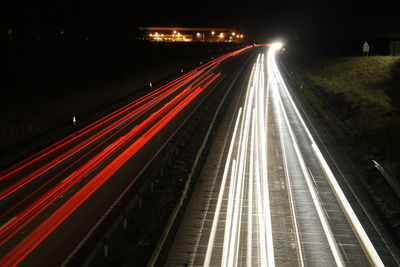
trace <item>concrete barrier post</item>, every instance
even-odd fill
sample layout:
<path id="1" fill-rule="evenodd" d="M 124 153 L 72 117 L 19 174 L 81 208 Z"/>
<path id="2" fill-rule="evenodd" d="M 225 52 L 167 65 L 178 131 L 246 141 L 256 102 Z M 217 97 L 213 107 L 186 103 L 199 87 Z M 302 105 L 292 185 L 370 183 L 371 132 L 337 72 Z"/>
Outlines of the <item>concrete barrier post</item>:
<path id="1" fill-rule="evenodd" d="M 104 258 L 107 258 L 109 256 L 109 252 L 107 243 L 105 243 L 103 247 L 103 254 Z"/>
<path id="2" fill-rule="evenodd" d="M 138 199 L 138 207 L 141 208 L 142 208 L 142 199 L 141 195 Z"/>
<path id="3" fill-rule="evenodd" d="M 128 221 L 126 217 L 124 217 L 123 220 L 123 230 L 127 230 L 128 226 Z"/>

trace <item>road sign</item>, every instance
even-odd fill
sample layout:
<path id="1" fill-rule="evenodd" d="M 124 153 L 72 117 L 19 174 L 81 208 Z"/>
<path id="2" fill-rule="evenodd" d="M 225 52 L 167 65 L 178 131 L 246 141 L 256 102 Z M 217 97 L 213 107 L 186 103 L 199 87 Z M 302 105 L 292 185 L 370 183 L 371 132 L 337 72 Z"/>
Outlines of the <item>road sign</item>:
<path id="1" fill-rule="evenodd" d="M 363 51 L 364 55 L 367 55 L 368 57 L 369 50 L 369 46 L 366 40 L 363 45 Z"/>

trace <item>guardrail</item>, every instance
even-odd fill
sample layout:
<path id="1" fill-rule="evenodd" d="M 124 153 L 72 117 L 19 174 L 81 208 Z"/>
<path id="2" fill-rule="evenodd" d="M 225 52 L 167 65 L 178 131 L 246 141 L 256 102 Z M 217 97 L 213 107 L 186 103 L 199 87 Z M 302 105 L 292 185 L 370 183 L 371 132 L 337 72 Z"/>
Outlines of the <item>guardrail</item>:
<path id="1" fill-rule="evenodd" d="M 159 155 L 163 154 L 162 151 L 167 151 L 173 139 L 177 137 L 182 130 L 184 124 L 200 110 L 198 108 L 203 101 L 209 97 L 210 93 L 192 102 L 195 108 L 190 110 L 186 110 L 185 114 L 181 113 L 176 117 L 175 124 L 178 124 L 178 127 L 174 127 L 170 126 L 162 136 L 156 136 L 149 145 L 155 146 L 159 148 L 155 153 L 151 153 L 147 156 L 150 158 L 140 171 L 124 191 L 107 211 L 100 220 L 77 246 L 67 259 L 63 262 L 62 266 L 75 265 L 76 262 L 74 260 L 79 258 L 80 251 L 84 249 L 88 240 L 94 236 L 96 231 L 101 227 L 103 223 L 120 203 L 124 201 L 125 198 L 129 198 L 129 193 L 135 185 L 136 178 L 142 176 L 150 170 L 149 166 L 152 164 Z M 101 236 L 86 257 L 84 257 L 82 266 L 89 266 L 99 252 L 103 252 L 104 257 L 108 257 L 109 247 L 108 241 L 112 236 L 116 229 L 118 229 L 121 224 L 125 225 L 126 224 L 124 216 L 119 216 L 107 229 Z M 142 201 L 141 197 L 136 197 L 119 213 L 127 214 L 129 209 L 138 205 L 141 206 Z M 150 183 L 144 183 L 137 192 L 137 195 L 152 187 L 151 180 Z M 175 151 L 175 147 L 172 144 L 171 150 Z M 160 142 L 162 138 L 162 144 Z"/>
<path id="2" fill-rule="evenodd" d="M 395 184 L 393 180 L 390 176 L 378 162 L 374 160 L 372 160 L 373 163 L 375 168 L 383 175 L 393 190 L 396 194 L 399 199 L 400 197 L 400 190 L 397 184 Z"/>
<path id="3" fill-rule="evenodd" d="M 211 122 L 209 126 L 205 137 L 196 155 L 196 157 L 189 174 L 188 178 L 181 196 L 180 200 L 175 207 L 173 213 L 172 213 L 161 237 L 153 253 L 148 262 L 147 267 L 154 267 L 159 259 L 160 254 L 169 235 L 174 223 L 177 216 L 181 209 L 184 205 L 184 201 L 186 198 L 190 188 L 190 185 L 196 173 L 196 168 L 207 145 L 211 132 L 213 129 L 216 121 L 223 105 L 238 77 L 237 74 L 232 81 L 229 87 L 226 91 L 217 108 L 215 112 Z M 249 61 L 251 57 L 250 57 L 237 73 L 241 73 L 244 67 Z"/>
<path id="4" fill-rule="evenodd" d="M 166 241 L 175 222 L 177 216 L 183 206 L 191 185 L 193 179 L 196 173 L 196 170 L 207 145 L 211 132 L 214 127 L 215 123 L 221 108 L 226 98 L 230 91 L 231 90 L 227 90 L 219 105 L 218 106 L 210 124 L 206 133 L 206 135 L 197 153 L 193 164 L 190 171 L 179 201 L 176 205 L 170 217 L 159 241 L 156 246 L 154 251 L 148 262 L 147 267 L 151 267 L 155 266 L 159 258 L 160 253 Z"/>

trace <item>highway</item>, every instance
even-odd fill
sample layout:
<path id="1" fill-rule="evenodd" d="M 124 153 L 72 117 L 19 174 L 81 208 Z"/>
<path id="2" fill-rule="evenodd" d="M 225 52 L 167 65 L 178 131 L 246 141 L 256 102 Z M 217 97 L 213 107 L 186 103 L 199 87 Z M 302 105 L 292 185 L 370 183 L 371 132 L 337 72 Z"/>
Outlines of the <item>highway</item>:
<path id="1" fill-rule="evenodd" d="M 149 92 L 137 99 L 106 116 L 81 129 L 77 128 L 76 132 L 0 173 L 0 266 L 56 266 L 67 264 L 76 251 L 84 244 L 120 203 L 121 199 L 127 195 L 128 189 L 131 194 L 146 182 L 145 171 L 156 163 L 157 157 L 202 103 L 212 97 L 218 97 L 221 93 L 218 86 L 231 78 L 230 69 L 232 64 L 237 65 L 253 50 L 251 45 L 212 60 L 164 85 Z"/>
<path id="2" fill-rule="evenodd" d="M 165 260 L 165 266 L 354 266 L 399 266 L 398 250 L 391 245 L 390 238 L 377 221 L 372 220 L 365 203 L 361 203 L 348 187 L 337 168 L 332 167 L 330 155 L 321 141 L 317 132 L 302 106 L 283 78 L 279 63 L 280 44 L 274 44 L 261 48 L 242 73 L 235 94 L 221 124 L 214 135 L 212 146 L 186 210 Z"/>
<path id="3" fill-rule="evenodd" d="M 148 177 L 145 173 L 157 166 L 160 155 L 166 152 L 169 144 L 193 117 L 199 107 L 211 99 L 217 101 L 228 92 L 230 101 L 220 125 L 212 140 L 212 146 L 165 263 L 168 266 L 399 266 L 398 253 L 380 226 L 370 215 L 355 195 L 345 185 L 336 168 L 332 169 L 332 161 L 304 109 L 286 84 L 277 61 L 280 48 L 278 44 L 255 46 L 247 46 L 212 60 L 158 88 L 150 90 L 137 99 L 83 128 L 0 173 L 0 266 L 67 266 L 82 248 L 86 248 L 101 237 L 101 231 L 119 210 L 122 202 L 130 196 L 137 194 Z"/>

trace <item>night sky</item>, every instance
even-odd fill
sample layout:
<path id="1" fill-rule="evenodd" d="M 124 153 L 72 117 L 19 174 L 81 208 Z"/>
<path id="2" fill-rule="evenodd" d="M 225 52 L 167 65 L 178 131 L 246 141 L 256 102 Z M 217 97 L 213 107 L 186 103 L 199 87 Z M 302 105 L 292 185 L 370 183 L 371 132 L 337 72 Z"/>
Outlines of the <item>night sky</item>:
<path id="1" fill-rule="evenodd" d="M 4 28 L 17 28 L 22 32 L 45 36 L 61 30 L 77 35 L 82 34 L 100 34 L 115 35 L 129 33 L 137 26 L 178 26 L 189 27 L 194 26 L 205 27 L 209 26 L 237 28 L 247 33 L 254 40 L 260 41 L 270 38 L 292 38 L 298 36 L 345 36 L 349 35 L 372 36 L 400 36 L 400 20 L 397 16 L 395 6 L 388 2 L 381 1 L 370 4 L 359 2 L 339 1 L 245 1 L 238 3 L 231 1 L 224 3 L 213 1 L 168 2 L 164 1 L 160 4 L 153 1 L 143 1 L 139 4 L 135 1 L 55 0 L 51 1 L 11 1 L 1 3 L 1 22 Z"/>

